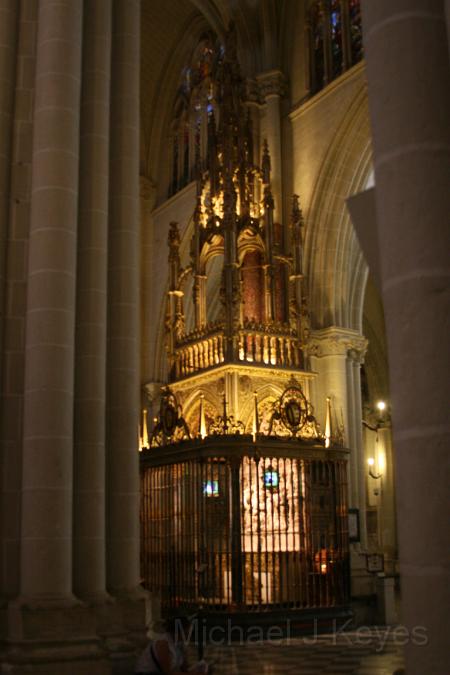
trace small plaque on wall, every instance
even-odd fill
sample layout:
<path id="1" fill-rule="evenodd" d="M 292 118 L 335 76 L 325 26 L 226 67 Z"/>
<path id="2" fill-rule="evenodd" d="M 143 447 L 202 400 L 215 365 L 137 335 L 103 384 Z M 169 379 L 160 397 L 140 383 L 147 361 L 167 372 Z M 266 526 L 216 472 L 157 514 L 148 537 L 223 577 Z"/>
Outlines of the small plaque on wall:
<path id="1" fill-rule="evenodd" d="M 359 509 L 354 508 L 350 508 L 348 511 L 348 521 L 349 543 L 355 543 L 360 541 L 360 534 L 359 513 Z"/>
<path id="2" fill-rule="evenodd" d="M 380 573 L 384 571 L 384 556 L 381 554 L 367 554 L 366 559 L 367 571 L 373 573 Z"/>

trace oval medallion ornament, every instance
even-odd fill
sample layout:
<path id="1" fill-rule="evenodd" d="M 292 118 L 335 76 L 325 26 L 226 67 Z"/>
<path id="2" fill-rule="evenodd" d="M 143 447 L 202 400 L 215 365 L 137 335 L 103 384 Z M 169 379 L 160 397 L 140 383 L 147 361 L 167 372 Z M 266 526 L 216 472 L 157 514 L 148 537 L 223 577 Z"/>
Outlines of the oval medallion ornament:
<path id="1" fill-rule="evenodd" d="M 173 405 L 168 401 L 164 410 L 162 419 L 164 432 L 168 437 L 172 436 L 175 430 L 177 424 L 178 418 L 177 412 Z"/>
<path id="2" fill-rule="evenodd" d="M 298 427 L 300 423 L 301 417 L 301 408 L 298 402 L 292 399 L 287 403 L 285 407 L 285 411 L 286 417 L 288 422 L 291 427 Z"/>
<path id="3" fill-rule="evenodd" d="M 281 416 L 284 424 L 294 432 L 303 427 L 307 420 L 308 411 L 308 407 L 306 399 L 301 389 L 295 387 L 291 387 L 284 392 L 281 402 Z"/>

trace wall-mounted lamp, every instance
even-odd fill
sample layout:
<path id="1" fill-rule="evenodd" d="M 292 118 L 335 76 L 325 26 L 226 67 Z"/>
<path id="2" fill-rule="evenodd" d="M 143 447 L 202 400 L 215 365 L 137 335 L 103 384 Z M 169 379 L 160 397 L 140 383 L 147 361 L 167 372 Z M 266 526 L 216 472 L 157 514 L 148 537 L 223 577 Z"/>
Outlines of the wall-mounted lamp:
<path id="1" fill-rule="evenodd" d="M 369 457 L 367 461 L 369 466 L 369 474 L 373 479 L 377 480 L 381 478 L 382 474 L 380 473 L 376 473 L 374 472 L 375 460 L 373 457 Z"/>
<path id="2" fill-rule="evenodd" d="M 362 424 L 367 428 L 375 433 L 375 442 L 372 448 L 372 440 L 366 440 L 371 448 L 370 454 L 367 460 L 369 477 L 376 481 L 380 480 L 385 472 L 386 464 L 384 441 L 382 437 L 380 442 L 379 431 L 386 428 L 389 424 L 389 412 L 387 403 L 383 400 L 378 400 L 375 404 L 373 408 L 366 408 L 366 415 L 367 419 L 363 419 Z M 376 487 L 372 486 L 374 495 L 379 496 L 381 483 L 378 483 Z"/>
<path id="3" fill-rule="evenodd" d="M 389 417 L 388 408 L 386 402 L 382 400 L 380 400 L 376 403 L 375 408 L 366 408 L 366 416 L 369 418 L 370 422 L 369 422 L 364 419 L 362 421 L 363 425 L 373 431 L 378 432 L 378 428 L 379 429 L 385 426 L 387 421 Z"/>
<path id="4" fill-rule="evenodd" d="M 377 408 L 380 412 L 381 413 L 386 410 L 386 403 L 383 401 L 381 400 L 377 402 L 376 406 Z"/>

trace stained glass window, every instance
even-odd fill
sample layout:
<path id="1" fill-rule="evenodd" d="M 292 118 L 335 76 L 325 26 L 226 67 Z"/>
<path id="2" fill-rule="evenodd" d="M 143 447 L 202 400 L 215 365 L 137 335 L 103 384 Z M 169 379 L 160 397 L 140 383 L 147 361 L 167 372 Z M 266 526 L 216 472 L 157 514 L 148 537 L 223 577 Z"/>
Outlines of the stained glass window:
<path id="1" fill-rule="evenodd" d="M 360 0 L 349 0 L 350 37 L 351 47 L 351 56 L 352 64 L 354 64 L 361 60 L 363 56 L 363 51 L 362 32 L 361 17 Z"/>
<path id="2" fill-rule="evenodd" d="M 191 180 L 195 178 L 197 170 L 201 165 L 206 151 L 205 144 L 202 139 L 206 138 L 206 131 L 202 128 L 207 122 L 208 116 L 214 112 L 215 100 L 215 76 L 223 49 L 213 33 L 207 33 L 201 39 L 192 56 L 190 63 L 182 69 L 175 107 L 176 111 L 172 147 L 172 176 L 170 186 L 170 193 L 172 194 L 186 185 Z"/>
<path id="3" fill-rule="evenodd" d="M 331 37 L 332 67 L 332 77 L 334 78 L 340 74 L 342 70 L 342 32 L 341 9 L 341 0 L 332 0 L 330 10 Z"/>
<path id="4" fill-rule="evenodd" d="M 311 68 L 311 93 L 316 93 L 326 84 L 341 74 L 344 69 L 360 61 L 363 56 L 362 31 L 361 22 L 360 0 L 314 0 L 310 5 L 309 11 Z"/>
<path id="5" fill-rule="evenodd" d="M 312 45 L 313 57 L 313 89 L 317 91 L 323 87 L 324 81 L 324 53 L 323 30 L 324 30 L 323 17 L 320 7 L 320 3 L 316 2 L 312 7 L 311 14 Z"/>

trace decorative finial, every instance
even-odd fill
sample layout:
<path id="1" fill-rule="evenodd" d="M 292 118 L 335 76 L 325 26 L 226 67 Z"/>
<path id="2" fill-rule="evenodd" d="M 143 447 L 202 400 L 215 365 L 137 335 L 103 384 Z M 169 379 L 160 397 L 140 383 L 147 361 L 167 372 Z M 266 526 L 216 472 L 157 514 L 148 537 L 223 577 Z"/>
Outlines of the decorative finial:
<path id="1" fill-rule="evenodd" d="M 148 448 L 149 446 L 148 428 L 147 423 L 147 416 L 148 412 L 147 409 L 143 409 L 143 423 L 142 444 L 142 448 Z"/>
<path id="2" fill-rule="evenodd" d="M 269 150 L 266 138 L 264 141 L 263 148 L 262 165 L 263 181 L 266 185 L 270 183 L 270 179 L 271 165 Z"/>
<path id="3" fill-rule="evenodd" d="M 326 402 L 326 411 L 325 434 L 325 448 L 329 448 L 331 444 L 332 432 L 332 422 L 331 405 L 331 401 L 330 397 L 327 397 Z"/>
<path id="4" fill-rule="evenodd" d="M 304 224 L 302 211 L 300 205 L 299 199 L 299 195 L 294 194 L 292 198 L 292 210 L 291 219 L 293 224 L 297 224 L 302 225 Z"/>
<path id="5" fill-rule="evenodd" d="M 226 395 L 224 392 L 223 397 L 223 433 L 225 434 L 227 433 L 228 423 L 227 405 L 226 400 Z"/>
<path id="6" fill-rule="evenodd" d="M 200 408 L 199 429 L 199 433 L 202 439 L 203 439 L 207 436 L 206 427 L 205 411 L 204 406 L 204 395 L 202 394 L 200 398 Z"/>
<path id="7" fill-rule="evenodd" d="M 256 438 L 257 434 L 259 431 L 259 424 L 258 407 L 257 392 L 254 392 L 254 410 L 253 431 L 253 441 L 256 442 Z"/>

